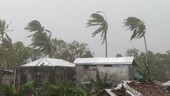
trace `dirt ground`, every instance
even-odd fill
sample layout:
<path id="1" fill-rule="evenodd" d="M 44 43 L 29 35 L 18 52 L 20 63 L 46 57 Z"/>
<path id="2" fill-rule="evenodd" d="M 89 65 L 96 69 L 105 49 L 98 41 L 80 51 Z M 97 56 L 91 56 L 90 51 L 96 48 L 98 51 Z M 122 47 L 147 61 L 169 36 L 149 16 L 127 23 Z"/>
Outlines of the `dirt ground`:
<path id="1" fill-rule="evenodd" d="M 148 83 L 144 82 L 146 83 L 142 82 L 132 82 L 127 84 L 134 89 L 139 92 L 144 96 L 170 96 L 170 95 L 167 90 L 163 89 L 164 88 L 154 83 L 149 82 L 151 83 Z"/>

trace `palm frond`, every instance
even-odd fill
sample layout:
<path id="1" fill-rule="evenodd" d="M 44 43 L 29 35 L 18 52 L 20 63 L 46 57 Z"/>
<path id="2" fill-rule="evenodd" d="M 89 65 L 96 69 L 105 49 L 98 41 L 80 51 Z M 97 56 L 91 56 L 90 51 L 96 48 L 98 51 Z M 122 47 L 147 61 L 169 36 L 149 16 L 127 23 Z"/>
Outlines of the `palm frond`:
<path id="1" fill-rule="evenodd" d="M 92 34 L 92 38 L 93 37 L 97 34 L 103 31 L 102 27 L 99 27 L 99 28 L 95 30 Z"/>
<path id="2" fill-rule="evenodd" d="M 38 31 L 42 31 L 43 29 L 43 28 L 40 23 L 39 21 L 35 20 L 34 20 L 29 23 L 28 24 L 25 28 L 25 29 L 31 31 L 29 32 Z"/>
<path id="3" fill-rule="evenodd" d="M 7 22 L 4 20 L 0 20 L 0 36 L 1 34 L 0 38 L 1 40 L 4 36 L 4 34 L 8 34 L 6 32 L 10 30 L 7 30 L 9 26 L 10 25 L 5 23 Z"/>
<path id="4" fill-rule="evenodd" d="M 91 18 L 88 20 L 87 27 L 98 26 L 98 28 L 92 33 L 92 37 L 96 36 L 97 34 L 101 33 L 101 37 L 102 43 L 103 44 L 106 38 L 107 30 L 108 30 L 108 26 L 107 22 L 104 17 L 100 14 L 99 13 L 103 11 L 98 11 L 95 13 L 91 14 Z"/>
<path id="5" fill-rule="evenodd" d="M 93 18 L 87 21 L 91 24 L 102 24 L 103 22 L 104 21 L 97 18 Z"/>
<path id="6" fill-rule="evenodd" d="M 90 24 L 88 22 L 86 27 L 88 27 L 97 26 L 101 24 Z"/>
<path id="7" fill-rule="evenodd" d="M 10 37 L 6 34 L 5 33 L 6 37 L 3 37 L 2 40 L 2 46 L 7 49 L 11 49 L 12 47 L 12 41 Z"/>
<path id="8" fill-rule="evenodd" d="M 97 13 L 93 13 L 91 16 L 91 18 L 93 18 L 97 19 L 101 21 L 105 21 L 104 17 L 101 15 Z"/>
<path id="9" fill-rule="evenodd" d="M 103 32 L 104 35 L 103 36 L 101 39 L 102 39 L 102 44 L 104 44 L 104 43 L 107 38 L 106 33 L 107 35 L 107 32 Z"/>
<path id="10" fill-rule="evenodd" d="M 129 30 L 133 32 L 132 37 L 131 35 L 131 40 L 135 38 L 140 38 L 144 36 L 145 35 L 145 31 L 146 29 L 144 23 L 145 22 L 143 22 L 139 19 L 135 17 L 128 17 L 128 18 L 124 20 L 124 26 L 128 27 L 127 28 L 127 30 Z"/>

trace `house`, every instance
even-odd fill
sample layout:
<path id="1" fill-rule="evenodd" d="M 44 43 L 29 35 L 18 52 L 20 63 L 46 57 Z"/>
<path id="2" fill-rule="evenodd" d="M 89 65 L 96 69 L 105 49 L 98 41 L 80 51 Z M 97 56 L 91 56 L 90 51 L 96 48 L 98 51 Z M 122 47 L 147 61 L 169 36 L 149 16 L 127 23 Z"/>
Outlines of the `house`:
<path id="1" fill-rule="evenodd" d="M 14 78 L 14 71 L 12 70 L 1 70 L 0 73 L 0 84 L 13 84 Z"/>
<path id="2" fill-rule="evenodd" d="M 41 86 L 42 83 L 48 81 L 46 82 L 54 83 L 58 81 L 65 80 L 72 80 L 75 73 L 75 65 L 69 62 L 65 61 L 61 59 L 46 58 L 42 58 L 40 59 L 39 59 L 30 63 L 26 64 L 20 66 L 15 68 L 15 75 L 14 82 L 15 86 L 19 86 L 26 83 L 28 81 L 34 81 L 34 84 L 38 86 Z"/>
<path id="3" fill-rule="evenodd" d="M 97 58 L 77 58 L 74 62 L 75 66 L 76 64 L 75 73 L 77 85 L 77 87 L 82 87 L 82 85 L 90 85 L 90 79 L 96 80 L 96 74 L 98 70 L 100 77 L 104 79 L 107 73 L 107 82 L 111 85 L 110 87 L 117 85 L 120 81 L 125 80 L 130 80 L 134 79 L 134 68 L 133 66 L 137 63 L 134 61 L 134 57 L 105 57 L 107 58 L 97 57 L 99 58 L 95 57 Z"/>

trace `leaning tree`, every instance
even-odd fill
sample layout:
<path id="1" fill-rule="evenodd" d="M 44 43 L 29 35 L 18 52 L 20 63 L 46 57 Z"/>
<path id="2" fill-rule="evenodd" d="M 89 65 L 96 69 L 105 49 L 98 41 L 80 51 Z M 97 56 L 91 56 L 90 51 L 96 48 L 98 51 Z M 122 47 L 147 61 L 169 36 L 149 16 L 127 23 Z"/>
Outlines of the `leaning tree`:
<path id="1" fill-rule="evenodd" d="M 97 11 L 96 13 L 92 13 L 90 19 L 88 20 L 87 27 L 95 26 L 99 26 L 98 27 L 92 34 L 92 37 L 96 36 L 97 34 L 101 34 L 102 44 L 106 43 L 105 44 L 105 55 L 107 58 L 107 50 L 108 52 L 107 47 L 107 38 L 108 24 L 106 18 L 106 17 L 102 11 Z M 103 15 L 101 14 L 99 13 L 103 13 Z"/>
<path id="2" fill-rule="evenodd" d="M 135 17 L 128 17 L 128 18 L 124 20 L 124 26 L 128 28 L 126 29 L 132 31 L 131 39 L 129 40 L 132 40 L 136 38 L 137 39 L 142 38 L 143 36 L 145 46 L 146 56 L 146 62 L 144 64 L 146 68 L 147 73 L 146 73 L 148 80 L 151 80 L 151 73 L 149 67 L 148 57 L 147 53 L 148 55 L 147 45 L 145 33 L 146 33 L 146 27 L 144 22 L 139 19 Z"/>
<path id="3" fill-rule="evenodd" d="M 28 37 L 32 37 L 32 41 L 31 46 L 33 46 L 33 49 L 34 47 L 37 51 L 42 52 L 47 56 L 47 54 L 50 58 L 51 57 L 53 56 L 53 52 L 54 48 L 52 44 L 51 36 L 52 34 L 49 30 L 45 29 L 40 23 L 39 21 L 35 20 L 34 20 L 29 23 L 28 24 L 25 28 L 27 30 L 31 32 L 35 32 L 33 34 L 28 36 Z"/>

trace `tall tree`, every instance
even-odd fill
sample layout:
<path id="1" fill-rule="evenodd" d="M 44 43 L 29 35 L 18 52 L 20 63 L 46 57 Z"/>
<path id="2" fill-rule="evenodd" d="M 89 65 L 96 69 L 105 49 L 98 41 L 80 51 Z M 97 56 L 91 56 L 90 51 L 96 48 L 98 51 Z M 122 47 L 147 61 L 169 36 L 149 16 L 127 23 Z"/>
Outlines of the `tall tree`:
<path id="1" fill-rule="evenodd" d="M 25 28 L 27 30 L 31 32 L 33 32 L 35 33 L 27 37 L 32 37 L 32 41 L 31 46 L 33 46 L 33 49 L 34 47 L 37 51 L 42 52 L 43 52 L 44 55 L 51 57 L 54 55 L 52 54 L 54 49 L 53 44 L 52 46 L 51 35 L 52 35 L 50 31 L 46 29 L 41 25 L 39 21 L 35 20 L 34 20 L 29 23 L 28 24 Z"/>
<path id="2" fill-rule="evenodd" d="M 69 44 L 63 41 L 64 40 L 59 40 L 55 39 L 53 41 L 56 48 L 55 55 L 56 59 L 57 58 L 63 59 L 67 61 L 72 62 L 77 58 L 84 57 L 84 58 L 87 57 L 85 58 L 89 57 L 93 57 L 92 54 L 89 49 L 87 44 L 85 43 L 79 43 L 78 41 L 74 41 L 70 43 Z"/>
<path id="3" fill-rule="evenodd" d="M 151 73 L 149 67 L 148 61 L 148 57 L 147 53 L 148 53 L 147 47 L 146 36 L 145 38 L 146 28 L 145 23 L 139 19 L 135 17 L 128 17 L 128 18 L 124 20 L 124 26 L 128 27 L 127 28 L 127 30 L 129 30 L 133 32 L 131 36 L 131 40 L 135 39 L 134 38 L 138 39 L 143 37 L 144 39 L 145 48 L 146 54 L 146 62 L 144 63 L 146 68 L 148 72 L 147 72 L 149 77 L 151 77 Z"/>
<path id="4" fill-rule="evenodd" d="M 9 25 L 8 23 L 7 25 L 5 20 L 0 20 L 0 36 L 1 34 L 0 39 L 1 41 L 2 39 L 4 36 L 4 35 L 8 36 L 6 32 L 10 30 L 8 30 Z"/>
<path id="5" fill-rule="evenodd" d="M 9 24 L 7 24 L 5 20 L 0 20 L 0 67 L 4 67 L 4 66 L 8 65 L 7 62 L 8 61 L 10 60 L 5 60 L 10 57 L 6 54 L 10 54 L 12 49 L 12 40 L 11 39 L 6 32 L 10 31 L 9 29 L 8 31 Z"/>
<path id="6" fill-rule="evenodd" d="M 68 45 L 68 51 L 70 55 L 70 57 L 68 58 L 70 62 L 73 62 L 76 58 L 87 57 L 85 58 L 89 57 L 93 57 L 90 51 L 89 50 L 88 45 L 85 43 L 79 43 L 78 41 L 74 41 L 69 44 Z"/>
<path id="7" fill-rule="evenodd" d="M 105 44 L 105 55 L 107 58 L 107 50 L 108 52 L 107 47 L 107 38 L 108 24 L 106 18 L 104 14 L 103 15 L 99 13 L 104 13 L 101 11 L 97 11 L 96 13 L 92 13 L 90 19 L 88 20 L 87 27 L 95 26 L 99 26 L 98 27 L 92 34 L 92 38 L 93 37 L 100 33 L 101 34 L 102 44 L 106 43 Z"/>
<path id="8" fill-rule="evenodd" d="M 54 53 L 55 54 L 55 58 L 58 58 L 63 59 L 68 61 L 67 58 L 67 57 L 71 56 L 70 55 L 68 51 L 68 44 L 63 40 L 55 38 L 56 39 L 52 39 L 52 43 L 55 47 L 56 49 Z"/>
<path id="9" fill-rule="evenodd" d="M 0 61 L 1 67 L 5 67 L 7 70 L 10 66 L 11 68 L 11 66 L 14 62 L 15 58 L 15 51 L 13 50 L 12 41 L 11 39 L 7 34 L 5 38 L 4 36 L 2 39 L 2 44 L 0 44 L 0 50 L 1 56 L 0 54 L 0 59 L 1 63 Z"/>

